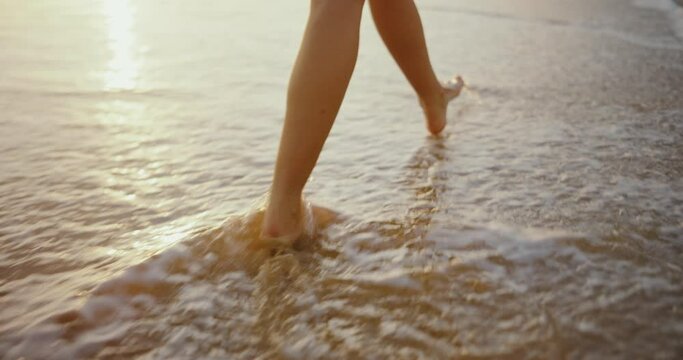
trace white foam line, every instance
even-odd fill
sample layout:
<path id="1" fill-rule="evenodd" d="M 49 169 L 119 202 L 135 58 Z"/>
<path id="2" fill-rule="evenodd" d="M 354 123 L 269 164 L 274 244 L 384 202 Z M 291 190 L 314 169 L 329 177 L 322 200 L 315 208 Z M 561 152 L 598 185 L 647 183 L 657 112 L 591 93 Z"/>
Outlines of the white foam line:
<path id="1" fill-rule="evenodd" d="M 348 278 L 355 281 L 396 288 L 400 288 L 414 290 L 421 290 L 421 284 L 411 276 L 407 269 L 395 269 L 393 270 L 358 274 L 354 274 Z"/>

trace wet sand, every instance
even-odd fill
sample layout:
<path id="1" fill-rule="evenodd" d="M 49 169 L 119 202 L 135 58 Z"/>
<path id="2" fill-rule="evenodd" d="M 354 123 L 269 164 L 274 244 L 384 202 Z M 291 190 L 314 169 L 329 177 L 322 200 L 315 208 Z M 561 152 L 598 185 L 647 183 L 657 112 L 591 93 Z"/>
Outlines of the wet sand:
<path id="1" fill-rule="evenodd" d="M 306 4 L 223 1 L 203 4 L 143 1 L 52 1 L 19 3 L 0 1 L 0 94 L 0 359 L 87 358 L 445 358 L 480 359 L 521 358 L 678 358 L 683 356 L 683 182 L 683 42 L 681 9 L 667 1 L 493 1 L 427 0 L 419 3 L 435 68 L 444 79 L 459 72 L 470 86 L 450 109 L 449 123 L 443 138 L 428 137 L 417 101 L 374 31 L 369 13 L 365 13 L 359 59 L 347 98 L 307 190 L 309 200 L 340 212 L 340 220 L 290 249 L 272 251 L 247 249 L 259 225 L 258 203 L 268 186 L 283 113 L 286 83 L 305 20 Z"/>

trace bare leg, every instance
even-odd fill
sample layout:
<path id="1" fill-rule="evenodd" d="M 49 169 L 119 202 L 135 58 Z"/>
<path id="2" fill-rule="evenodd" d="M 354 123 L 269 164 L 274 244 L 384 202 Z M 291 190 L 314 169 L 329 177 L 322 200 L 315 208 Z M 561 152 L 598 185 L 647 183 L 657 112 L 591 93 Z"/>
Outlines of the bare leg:
<path id="1" fill-rule="evenodd" d="M 302 231 L 301 224 L 302 210 L 301 198 L 303 189 L 312 171 L 335 119 L 344 97 L 355 65 L 358 51 L 360 21 L 364 0 L 312 0 L 309 18 L 299 53 L 289 83 L 285 121 L 281 137 L 269 202 L 264 217 L 261 233 L 262 238 L 297 235 Z"/>
<path id="2" fill-rule="evenodd" d="M 459 78 L 450 86 L 446 87 L 439 82 L 432 68 L 426 45 L 421 21 L 413 0 L 369 0 L 375 24 L 384 42 L 395 60 L 418 95 L 426 117 L 429 131 L 434 134 L 440 133 L 446 125 L 446 108 L 449 101 L 458 96 L 464 84 Z"/>

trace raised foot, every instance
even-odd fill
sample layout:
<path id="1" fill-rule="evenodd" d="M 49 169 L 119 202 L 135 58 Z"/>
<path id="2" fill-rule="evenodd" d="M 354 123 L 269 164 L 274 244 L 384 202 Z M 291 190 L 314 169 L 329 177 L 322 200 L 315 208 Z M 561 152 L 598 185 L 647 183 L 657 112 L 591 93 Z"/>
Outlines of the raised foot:
<path id="1" fill-rule="evenodd" d="M 457 76 L 441 84 L 441 90 L 438 97 L 429 101 L 422 98 L 420 102 L 423 109 L 427 123 L 427 127 L 430 133 L 437 135 L 445 128 L 447 121 L 446 115 L 449 102 L 459 96 L 466 83 L 460 76 Z"/>

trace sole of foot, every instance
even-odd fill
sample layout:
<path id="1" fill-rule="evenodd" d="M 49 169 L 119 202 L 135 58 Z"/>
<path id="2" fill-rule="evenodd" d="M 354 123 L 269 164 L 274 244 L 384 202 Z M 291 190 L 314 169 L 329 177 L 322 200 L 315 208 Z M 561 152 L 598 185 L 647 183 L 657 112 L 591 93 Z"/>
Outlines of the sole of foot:
<path id="1" fill-rule="evenodd" d="M 421 105 L 424 111 L 428 130 L 433 135 L 437 135 L 441 133 L 445 127 L 447 122 L 447 109 L 449 102 L 458 97 L 465 86 L 464 80 L 459 76 L 455 76 L 455 77 L 441 84 L 441 97 L 429 104 L 424 101 L 421 101 Z"/>

